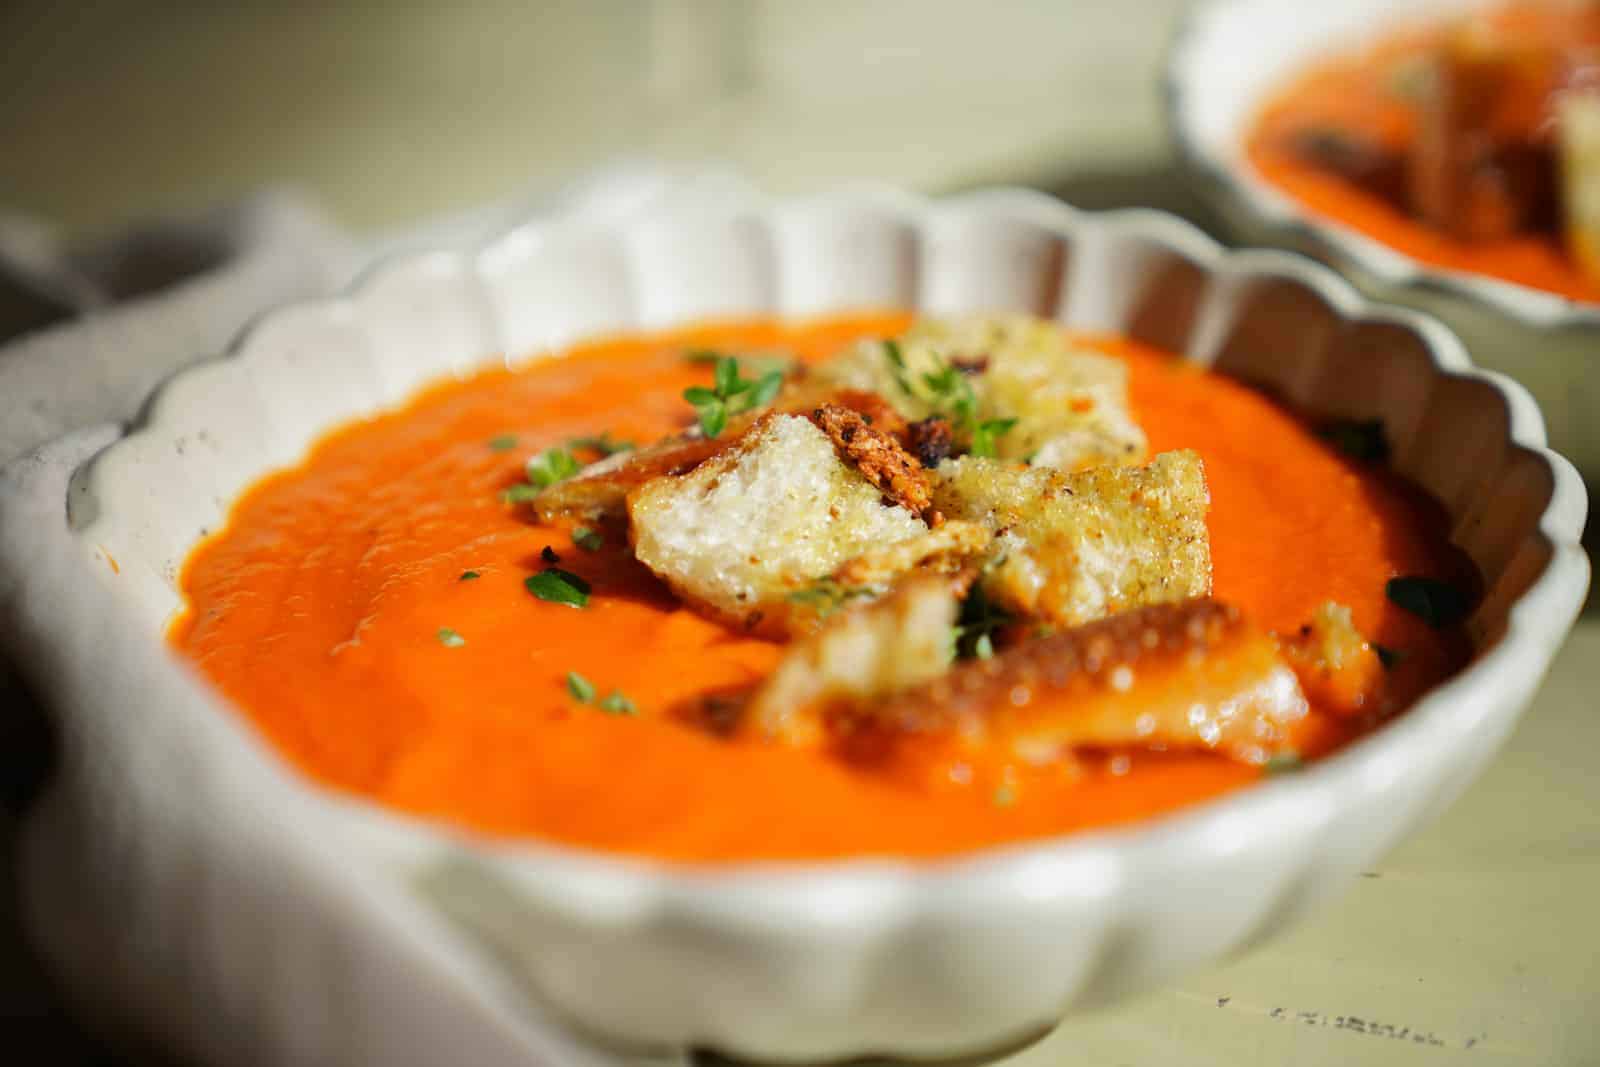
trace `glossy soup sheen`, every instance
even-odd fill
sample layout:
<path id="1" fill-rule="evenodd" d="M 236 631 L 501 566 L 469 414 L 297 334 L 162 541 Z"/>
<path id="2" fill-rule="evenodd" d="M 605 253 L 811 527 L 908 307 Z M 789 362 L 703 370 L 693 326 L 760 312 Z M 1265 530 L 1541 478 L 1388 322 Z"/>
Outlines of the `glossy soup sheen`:
<path id="1" fill-rule="evenodd" d="M 345 427 L 318 443 L 301 465 L 262 480 L 235 505 L 225 528 L 198 546 L 180 577 L 188 605 L 169 637 L 290 761 L 316 780 L 391 807 L 506 835 L 525 835 L 600 850 L 689 861 L 941 854 L 1140 819 L 1253 783 L 1263 771 L 1208 754 L 1133 753 L 1033 775 L 1005 798 L 973 788 L 914 789 L 817 753 L 715 737 L 686 725 L 664 710 L 708 689 L 751 683 L 776 665 L 782 646 L 736 634 L 681 607 L 627 551 L 624 532 L 612 528 L 599 552 L 573 546 L 570 527 L 545 527 L 499 498 L 537 448 L 602 431 L 640 443 L 684 427 L 693 416 L 679 394 L 710 372 L 683 359 L 686 348 L 791 347 L 809 358 L 827 354 L 853 338 L 897 333 L 910 319 L 888 314 L 791 326 L 768 322 L 711 325 L 672 335 L 608 340 L 514 370 L 496 369 L 431 389 L 402 410 Z M 1385 601 L 1384 581 L 1399 574 L 1458 576 L 1441 509 L 1381 469 L 1345 458 L 1283 408 L 1252 389 L 1127 342 L 1088 339 L 1131 365 L 1133 407 L 1155 451 L 1188 446 L 1203 454 L 1214 502 L 1209 517 L 1216 595 L 1280 631 L 1298 627 L 1324 599 L 1347 603 L 1364 634 L 1405 654 L 1390 677 L 1409 698 L 1459 665 L 1466 646 Z M 587 610 L 537 600 L 522 587 L 547 545 L 594 586 Z M 639 706 L 638 716 L 612 715 L 574 701 L 564 682 L 569 670 L 593 680 L 601 695 L 620 688 Z M 1325 751 L 1365 728 L 1313 713 L 1296 741 L 1305 752 Z M 441 642 L 441 627 L 457 632 L 464 643 Z"/>
<path id="2" fill-rule="evenodd" d="M 1417 131 L 1414 107 L 1395 87 L 1407 66 L 1444 37 L 1445 26 L 1410 28 L 1359 53 L 1334 57 L 1305 71 L 1267 104 L 1249 135 L 1246 148 L 1250 163 L 1263 178 L 1314 214 L 1345 225 L 1419 261 L 1440 267 L 1491 277 L 1583 301 L 1600 303 L 1600 283 L 1580 273 L 1555 235 L 1524 233 L 1505 239 L 1467 242 L 1431 229 L 1386 200 L 1305 159 L 1289 146 L 1298 131 L 1343 130 L 1373 135 L 1380 144 L 1395 146 L 1411 143 Z M 1545 3 L 1511 3 L 1491 13 L 1500 26 L 1533 41 L 1587 39 L 1600 49 L 1600 9 Z"/>

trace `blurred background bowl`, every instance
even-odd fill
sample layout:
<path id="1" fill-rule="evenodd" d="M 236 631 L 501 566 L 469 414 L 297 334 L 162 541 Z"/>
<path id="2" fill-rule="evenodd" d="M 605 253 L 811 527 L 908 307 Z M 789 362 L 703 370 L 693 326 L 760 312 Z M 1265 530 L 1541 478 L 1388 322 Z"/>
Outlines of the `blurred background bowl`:
<path id="1" fill-rule="evenodd" d="M 1246 158 L 1245 140 L 1264 103 L 1295 74 L 1327 56 L 1360 48 L 1403 27 L 1487 6 L 1484 0 L 1350 0 L 1321 4 L 1286 3 L 1281 0 L 1203 0 L 1191 9 L 1176 33 L 1167 66 L 1168 121 L 1178 152 L 1229 238 L 1240 243 L 1291 248 L 1330 262 L 1372 297 L 1432 313 L 1447 322 L 1467 343 L 1478 364 L 1513 376 L 1531 391 L 1544 412 L 1551 446 L 1573 460 L 1591 486 L 1600 478 L 1600 305 L 1579 302 L 1504 281 L 1424 264 L 1336 221 L 1314 215 L 1259 176 Z"/>

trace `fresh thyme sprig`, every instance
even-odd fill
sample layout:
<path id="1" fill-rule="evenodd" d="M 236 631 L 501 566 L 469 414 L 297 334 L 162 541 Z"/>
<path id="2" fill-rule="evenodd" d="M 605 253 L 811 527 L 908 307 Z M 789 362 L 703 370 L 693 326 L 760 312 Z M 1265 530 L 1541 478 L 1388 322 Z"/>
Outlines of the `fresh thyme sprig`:
<path id="1" fill-rule="evenodd" d="M 898 341 L 890 339 L 883 342 L 885 356 L 897 385 L 909 397 L 923 402 L 948 419 L 956 431 L 969 437 L 969 453 L 975 456 L 992 458 L 997 456 L 997 440 L 1017 424 L 1017 418 L 979 419 L 977 397 L 967 374 L 949 362 L 934 355 L 934 368 L 914 379 Z"/>
<path id="2" fill-rule="evenodd" d="M 683 396 L 696 410 L 702 432 L 709 438 L 715 438 L 724 430 L 730 417 L 771 403 L 782 386 L 784 377 L 783 370 L 773 370 L 756 379 L 742 378 L 737 360 L 729 356 L 719 356 L 715 362 L 713 387 L 695 386 L 685 389 Z"/>

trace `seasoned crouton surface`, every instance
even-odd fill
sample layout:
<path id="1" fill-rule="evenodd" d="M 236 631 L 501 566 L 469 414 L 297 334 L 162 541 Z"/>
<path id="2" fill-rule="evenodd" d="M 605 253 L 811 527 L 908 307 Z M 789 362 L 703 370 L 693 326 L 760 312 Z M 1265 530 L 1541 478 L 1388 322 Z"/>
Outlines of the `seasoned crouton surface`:
<path id="1" fill-rule="evenodd" d="M 1103 467 L 1072 474 L 968 457 L 942 464 L 936 480 L 933 504 L 949 517 L 982 523 L 995 532 L 1002 555 L 983 581 L 988 594 L 1013 612 L 1060 626 L 1075 626 L 1118 611 L 1206 595 L 1210 589 L 1210 558 L 1206 516 L 1209 501 L 1202 461 L 1194 451 L 1165 452 L 1143 468 Z"/>
<path id="2" fill-rule="evenodd" d="M 942 520 L 930 509 L 931 487 L 922 467 L 892 436 L 869 423 L 860 413 L 830 402 L 812 412 L 812 421 L 827 435 L 842 459 L 854 467 L 888 499 L 935 525 Z"/>
<path id="3" fill-rule="evenodd" d="M 1256 764 L 1288 746 L 1290 726 L 1308 712 L 1307 702 L 1271 634 L 1247 621 L 1234 608 L 1203 599 L 1147 608 L 1015 646 L 991 659 L 964 661 L 944 675 L 874 705 L 858 705 L 834 730 L 840 744 L 860 759 L 878 759 L 902 745 L 950 746 L 951 758 L 971 758 L 974 750 L 994 744 L 1000 763 L 1046 764 L 1069 757 L 1074 749 L 1158 744 L 1174 748 L 1216 750 Z"/>
<path id="4" fill-rule="evenodd" d="M 750 706 L 746 727 L 763 736 L 803 747 L 823 740 L 823 713 L 831 703 L 876 700 L 939 676 L 948 668 L 952 653 L 951 635 L 958 608 L 959 579 L 925 577 L 909 581 L 891 597 L 836 614 L 825 628 L 793 643 L 775 672 L 761 685 Z"/>
<path id="5" fill-rule="evenodd" d="M 541 521 L 547 522 L 560 517 L 595 519 L 622 516 L 628 493 L 654 479 L 683 473 L 730 446 L 737 440 L 739 432 L 753 420 L 745 418 L 742 425 L 733 425 L 716 439 L 706 438 L 697 431 L 668 438 L 641 449 L 620 452 L 587 466 L 576 475 L 545 488 L 533 501 L 534 510 Z"/>
<path id="6" fill-rule="evenodd" d="M 775 413 L 764 416 L 732 447 L 683 475 L 658 478 L 637 489 L 627 498 L 635 555 L 685 600 L 714 615 L 744 626 L 762 603 L 781 599 L 862 552 L 926 533 L 928 526 L 905 508 L 885 502 L 881 491 L 839 458 L 829 437 L 804 417 Z"/>
<path id="7" fill-rule="evenodd" d="M 1355 627 L 1349 606 L 1330 601 L 1322 604 L 1309 622 L 1283 642 L 1285 657 L 1296 672 L 1305 691 L 1320 706 L 1343 716 L 1378 710 L 1384 685 L 1385 670 L 1375 650 Z"/>

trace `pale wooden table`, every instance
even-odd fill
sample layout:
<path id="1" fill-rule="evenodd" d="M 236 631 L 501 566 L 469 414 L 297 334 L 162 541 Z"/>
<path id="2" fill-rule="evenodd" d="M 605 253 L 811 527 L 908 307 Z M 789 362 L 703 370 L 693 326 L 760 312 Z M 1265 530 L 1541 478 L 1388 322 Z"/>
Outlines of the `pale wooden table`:
<path id="1" fill-rule="evenodd" d="M 313 190 L 345 224 L 389 232 L 631 153 L 732 164 L 776 191 L 807 190 L 841 177 L 874 177 L 935 191 L 995 180 L 1041 185 L 1094 205 L 1153 201 L 1182 210 L 1193 207 L 1182 182 L 1169 173 L 1156 84 L 1160 52 L 1178 0 L 962 5 L 947 2 L 663 3 L 423 5 L 203 7 L 97 12 L 25 2 L 0 9 L 0 204 L 47 215 L 80 233 L 290 178 Z M 1103 1014 L 1075 1020 L 1006 1061 L 1016 1067 L 1218 1065 L 1600 1064 L 1600 922 L 1600 773 L 1600 617 L 1584 619 L 1504 754 L 1443 819 L 1409 839 L 1329 910 L 1249 956 Z"/>

